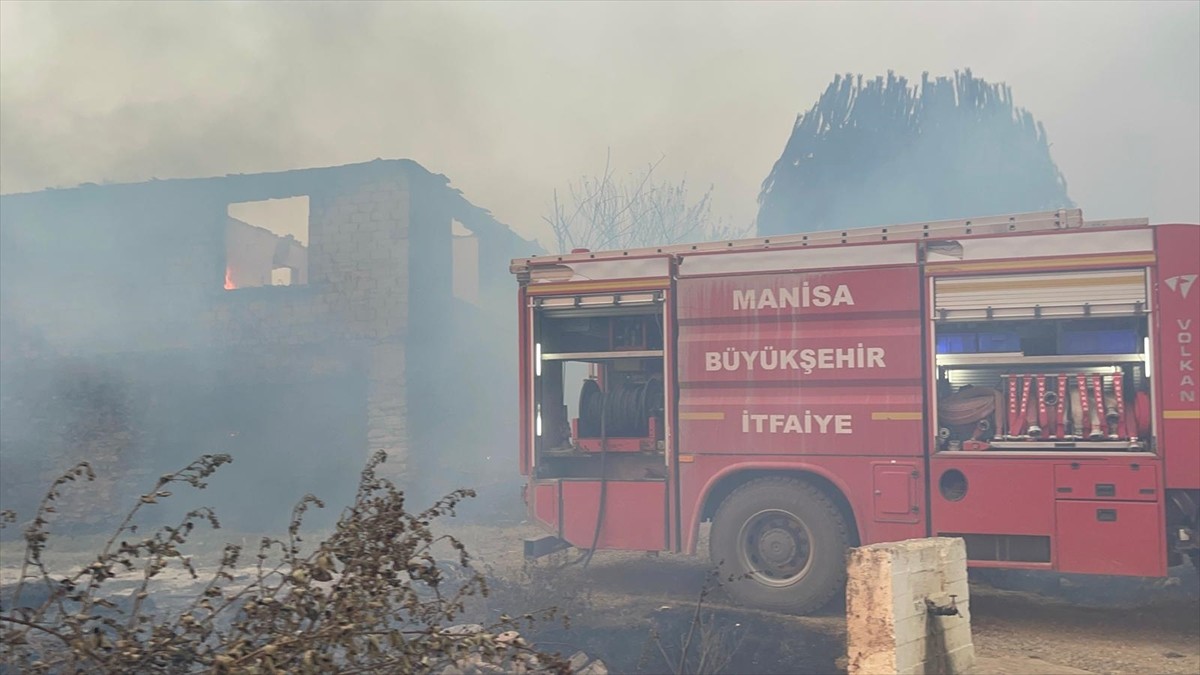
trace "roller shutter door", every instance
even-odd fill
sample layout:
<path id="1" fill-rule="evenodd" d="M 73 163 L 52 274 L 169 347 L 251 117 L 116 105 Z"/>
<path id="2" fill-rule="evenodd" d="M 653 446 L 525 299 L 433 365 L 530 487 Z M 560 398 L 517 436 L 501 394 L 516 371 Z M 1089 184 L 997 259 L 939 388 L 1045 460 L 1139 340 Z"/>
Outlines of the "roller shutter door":
<path id="1" fill-rule="evenodd" d="M 935 280 L 935 315 L 938 320 L 955 321 L 983 319 L 1050 318 L 1071 318 L 1089 316 L 1127 316 L 1143 313 L 1147 308 L 1147 283 L 1145 269 L 1128 270 L 945 278 Z"/>

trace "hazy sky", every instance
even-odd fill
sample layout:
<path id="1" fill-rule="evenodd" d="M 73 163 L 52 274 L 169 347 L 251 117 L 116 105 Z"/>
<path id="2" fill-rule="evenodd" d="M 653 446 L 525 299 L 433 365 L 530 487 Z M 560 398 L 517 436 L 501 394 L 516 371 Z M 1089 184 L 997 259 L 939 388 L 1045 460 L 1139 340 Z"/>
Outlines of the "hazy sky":
<path id="1" fill-rule="evenodd" d="M 913 80 L 968 67 L 984 79 L 1011 84 L 1015 100 L 1044 123 L 1073 198 L 1090 218 L 1148 215 L 1155 220 L 1200 220 L 1200 2 L 1125 3 L 738 3 L 653 4 L 363 3 L 27 3 L 0 1 L 0 187 L 5 193 L 72 184 L 267 171 L 405 156 L 451 178 L 467 197 L 528 236 L 550 239 L 541 219 L 553 189 L 603 167 L 607 148 L 620 171 L 632 171 L 663 156 L 661 175 L 715 188 L 714 212 L 747 223 L 756 213 L 758 188 L 782 150 L 797 112 L 809 108 L 836 72 L 881 74 L 890 69 Z"/>

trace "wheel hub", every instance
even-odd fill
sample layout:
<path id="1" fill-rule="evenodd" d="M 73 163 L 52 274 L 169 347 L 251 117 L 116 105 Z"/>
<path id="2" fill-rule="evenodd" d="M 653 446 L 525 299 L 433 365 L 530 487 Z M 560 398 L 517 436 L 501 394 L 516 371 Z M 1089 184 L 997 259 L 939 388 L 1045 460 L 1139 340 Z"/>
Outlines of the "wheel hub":
<path id="1" fill-rule="evenodd" d="M 794 557 L 799 547 L 795 536 L 784 528 L 774 527 L 763 533 L 758 541 L 758 553 L 764 561 L 774 566 L 784 565 Z"/>
<path id="2" fill-rule="evenodd" d="M 786 586 L 796 582 L 805 575 L 811 562 L 811 550 L 810 537 L 807 526 L 792 514 L 778 510 L 768 510 L 759 513 L 747 520 L 742 529 L 741 552 L 743 563 L 749 574 L 760 583 L 773 586 Z"/>

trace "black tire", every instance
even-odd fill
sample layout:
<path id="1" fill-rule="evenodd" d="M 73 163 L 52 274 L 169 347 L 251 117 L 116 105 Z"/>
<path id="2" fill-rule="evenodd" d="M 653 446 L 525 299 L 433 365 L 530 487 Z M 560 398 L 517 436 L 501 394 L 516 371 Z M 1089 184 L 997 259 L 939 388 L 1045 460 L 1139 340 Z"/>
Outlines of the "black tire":
<path id="1" fill-rule="evenodd" d="M 798 479 L 783 477 L 768 477 L 750 481 L 736 488 L 720 505 L 714 518 L 710 536 L 710 559 L 719 567 L 721 580 L 735 600 L 748 606 L 803 614 L 819 609 L 844 588 L 846 580 L 846 551 L 850 542 L 846 523 L 831 499 L 815 486 Z"/>

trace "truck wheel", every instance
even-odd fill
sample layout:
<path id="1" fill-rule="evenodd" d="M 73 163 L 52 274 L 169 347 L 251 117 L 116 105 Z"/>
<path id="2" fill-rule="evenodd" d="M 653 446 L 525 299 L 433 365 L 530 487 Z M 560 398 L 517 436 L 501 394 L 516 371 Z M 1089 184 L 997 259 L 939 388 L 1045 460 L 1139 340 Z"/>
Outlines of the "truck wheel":
<path id="1" fill-rule="evenodd" d="M 721 503 L 714 518 L 710 538 L 710 559 L 719 567 L 721 580 L 735 599 L 747 605 L 769 609 L 806 613 L 820 608 L 845 586 L 846 574 L 845 556 L 849 541 L 846 524 L 832 501 L 817 488 L 800 480 L 782 477 L 770 477 L 750 481 L 738 487 Z"/>

